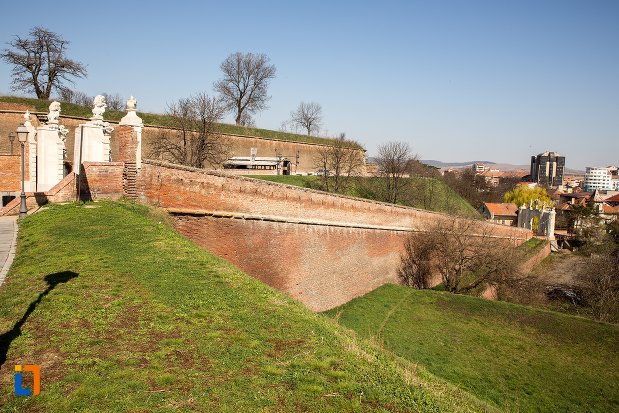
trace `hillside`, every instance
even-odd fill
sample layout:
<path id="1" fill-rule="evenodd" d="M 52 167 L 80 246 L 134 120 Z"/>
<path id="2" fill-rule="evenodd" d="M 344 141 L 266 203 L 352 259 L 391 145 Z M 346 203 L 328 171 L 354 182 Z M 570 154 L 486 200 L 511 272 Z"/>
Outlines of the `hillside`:
<path id="1" fill-rule="evenodd" d="M 470 392 L 500 408 L 510 411 L 568 412 L 619 412 L 619 327 L 553 312 L 501 302 L 492 302 L 472 297 L 427 290 L 422 291 L 395 285 L 386 285 L 327 313 L 345 326 L 353 329 L 362 337 L 371 338 L 396 354 L 424 367 L 433 373 Z"/>
<path id="2" fill-rule="evenodd" d="M 219 123 L 216 130 L 221 133 L 258 137 L 270 139 L 291 141 L 304 143 L 327 144 L 331 143 L 332 139 L 270 130 L 266 129 L 244 127 L 231 124 Z M 28 98 L 8 96 L 0 96 L 0 102 L 15 103 L 33 107 L 39 112 L 47 113 L 50 101 Z M 61 102 L 63 116 L 71 116 L 89 118 L 92 116 L 92 108 L 78 105 L 73 103 Z M 145 124 L 151 126 L 168 126 L 172 125 L 170 117 L 162 114 L 138 112 Z M 112 121 L 118 121 L 127 113 L 115 111 L 106 111 L 104 115 L 105 120 Z"/>
<path id="3" fill-rule="evenodd" d="M 406 190 L 406 194 L 400 204 L 421 209 L 458 215 L 473 218 L 481 218 L 480 214 L 463 198 L 450 188 L 442 179 L 414 176 Z M 350 183 L 344 195 L 376 200 L 380 199 L 378 194 L 383 184 L 379 178 L 371 177 L 355 177 Z M 247 177 L 315 189 L 322 189 L 321 178 L 316 176 L 248 175 Z"/>
<path id="4" fill-rule="evenodd" d="M 424 371 L 361 340 L 320 314 L 314 314 L 299 303 L 261 283 L 178 235 L 166 225 L 166 216 L 134 203 L 103 203 L 54 205 L 21 221 L 17 255 L 0 295 L 0 405 L 3 411 L 69 412 L 73 411 L 112 412 L 196 411 L 281 412 L 296 411 L 327 412 L 408 411 L 488 411 L 487 405 L 441 381 Z M 22 363 L 41 364 L 41 395 L 19 399 L 12 395 L 13 365 Z"/>

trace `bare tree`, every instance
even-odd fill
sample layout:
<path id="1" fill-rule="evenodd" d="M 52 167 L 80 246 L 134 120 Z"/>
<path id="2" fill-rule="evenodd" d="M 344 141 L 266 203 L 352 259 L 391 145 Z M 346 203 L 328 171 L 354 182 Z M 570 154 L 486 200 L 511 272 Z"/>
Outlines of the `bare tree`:
<path id="1" fill-rule="evenodd" d="M 62 88 L 59 92 L 59 97 L 62 101 L 88 107 L 91 107 L 94 99 L 94 97 L 90 96 L 83 92 L 70 89 L 71 88 Z"/>
<path id="2" fill-rule="evenodd" d="M 151 156 L 167 159 L 175 163 L 194 167 L 203 168 L 206 164 L 212 167 L 219 167 L 230 155 L 229 145 L 220 139 L 215 132 L 216 123 L 224 116 L 225 109 L 220 100 L 209 96 L 204 92 L 191 97 L 182 99 L 169 105 L 166 114 L 171 118 L 171 125 L 175 130 L 162 132 L 154 143 Z"/>
<path id="3" fill-rule="evenodd" d="M 379 175 L 384 178 L 385 186 L 385 193 L 382 199 L 387 202 L 396 203 L 400 200 L 400 196 L 405 187 L 409 182 L 409 177 L 416 158 L 408 144 L 404 142 L 390 142 L 385 144 L 378 146 L 378 154 L 377 158 L 378 170 Z"/>
<path id="4" fill-rule="evenodd" d="M 615 322 L 619 320 L 619 250 L 609 254 L 603 254 L 592 258 L 584 270 L 582 278 L 587 303 L 592 307 L 594 318 L 603 321 Z"/>
<path id="5" fill-rule="evenodd" d="M 241 117 L 239 125 L 245 127 L 251 128 L 252 127 L 256 127 L 254 118 L 248 113 L 244 111 Z"/>
<path id="6" fill-rule="evenodd" d="M 224 78 L 215 83 L 214 88 L 220 94 L 227 109 L 234 111 L 236 124 L 241 125 L 244 113 L 253 114 L 267 108 L 266 103 L 270 98 L 267 93 L 269 82 L 276 74 L 275 66 L 269 64 L 269 58 L 264 54 L 243 53 L 237 52 L 227 57 L 221 65 Z"/>
<path id="7" fill-rule="evenodd" d="M 118 93 L 114 94 L 103 93 L 103 96 L 105 96 L 108 111 L 123 111 L 125 108 L 125 102 L 121 96 Z"/>
<path id="8" fill-rule="evenodd" d="M 440 274 L 444 287 L 451 292 L 470 292 L 485 284 L 496 285 L 508 282 L 510 278 L 517 279 L 518 271 L 517 265 L 519 252 L 511 240 L 495 238 L 488 226 L 482 226 L 478 221 L 453 218 L 435 222 L 426 233 L 414 233 L 410 236 L 401 259 L 400 276 L 405 283 L 418 287 L 424 284 L 432 272 Z"/>
<path id="9" fill-rule="evenodd" d="M 342 192 L 346 189 L 350 177 L 356 176 L 360 174 L 364 165 L 364 155 L 361 146 L 356 142 L 352 140 L 346 139 L 345 133 L 341 133 L 339 137 L 333 140 L 332 144 L 323 146 L 318 149 L 314 158 L 314 165 L 322 172 L 321 176 L 323 189 L 327 191 Z"/>
<path id="10" fill-rule="evenodd" d="M 401 261 L 398 270 L 398 275 L 404 284 L 413 287 L 420 289 L 429 288 L 432 274 L 432 267 L 430 259 L 433 253 L 433 243 L 425 241 L 420 234 L 416 233 L 406 239 L 404 246 L 404 251 L 401 255 Z"/>
<path id="11" fill-rule="evenodd" d="M 59 35 L 43 27 L 37 26 L 30 30 L 29 37 L 15 36 L 14 40 L 8 43 L 13 49 L 5 49 L 1 55 L 2 59 L 13 66 L 12 73 L 12 89 L 30 92 L 34 92 L 39 99 L 49 99 L 54 89 L 63 90 L 65 82 L 73 82 L 71 77 L 84 78 L 87 74 L 86 68 L 82 63 L 69 59 L 66 55 L 67 47 L 70 42 L 64 39 Z"/>
<path id="12" fill-rule="evenodd" d="M 322 108 L 320 104 L 313 102 L 308 103 L 304 102 L 301 102 L 295 111 L 291 111 L 291 117 L 290 122 L 302 129 L 304 129 L 307 135 L 312 135 L 312 133 L 318 133 L 320 129 L 322 118 Z"/>

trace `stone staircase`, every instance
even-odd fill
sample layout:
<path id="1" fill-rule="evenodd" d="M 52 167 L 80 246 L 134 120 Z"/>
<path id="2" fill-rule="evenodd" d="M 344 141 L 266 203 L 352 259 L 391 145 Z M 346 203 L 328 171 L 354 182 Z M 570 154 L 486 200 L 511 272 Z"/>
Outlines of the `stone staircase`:
<path id="1" fill-rule="evenodd" d="M 135 162 L 126 162 L 123 171 L 123 188 L 125 196 L 129 199 L 137 200 L 138 196 L 137 189 L 137 167 Z"/>

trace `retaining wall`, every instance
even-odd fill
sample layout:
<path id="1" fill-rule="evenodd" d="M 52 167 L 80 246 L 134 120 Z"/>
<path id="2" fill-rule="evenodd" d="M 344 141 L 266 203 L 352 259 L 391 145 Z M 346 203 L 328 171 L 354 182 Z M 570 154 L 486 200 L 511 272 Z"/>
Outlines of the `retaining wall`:
<path id="1" fill-rule="evenodd" d="M 223 258 L 229 260 L 251 275 L 299 299 L 313 310 L 322 311 L 341 305 L 386 283 L 398 283 L 397 272 L 404 240 L 411 231 L 425 231 L 437 221 L 454 219 L 447 215 L 350 197 L 335 195 L 313 190 L 146 160 L 138 176 L 138 195 L 141 201 L 165 208 L 170 212 L 175 226 L 180 233 Z M 488 223 L 484 221 L 476 221 L 482 234 L 492 230 L 496 237 L 512 239 L 516 245 L 533 236 L 530 231 Z"/>

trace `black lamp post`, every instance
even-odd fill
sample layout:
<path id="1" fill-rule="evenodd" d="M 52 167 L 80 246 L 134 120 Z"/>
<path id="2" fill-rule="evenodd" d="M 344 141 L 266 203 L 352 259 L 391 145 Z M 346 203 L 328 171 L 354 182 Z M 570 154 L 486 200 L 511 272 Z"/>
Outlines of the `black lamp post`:
<path id="1" fill-rule="evenodd" d="M 13 155 L 13 142 L 15 141 L 16 137 L 16 136 L 15 132 L 10 132 L 8 136 L 10 143 L 10 154 Z"/>
<path id="2" fill-rule="evenodd" d="M 18 140 L 21 145 L 21 178 L 22 188 L 20 196 L 20 204 L 19 217 L 22 218 L 27 215 L 27 210 L 25 190 L 25 171 L 24 148 L 25 142 L 27 141 L 29 132 L 28 128 L 24 124 L 20 124 L 16 131 Z"/>

